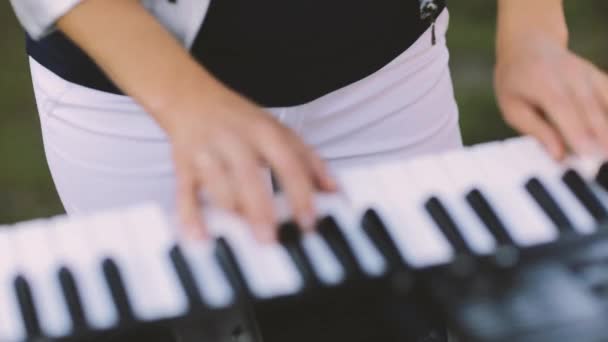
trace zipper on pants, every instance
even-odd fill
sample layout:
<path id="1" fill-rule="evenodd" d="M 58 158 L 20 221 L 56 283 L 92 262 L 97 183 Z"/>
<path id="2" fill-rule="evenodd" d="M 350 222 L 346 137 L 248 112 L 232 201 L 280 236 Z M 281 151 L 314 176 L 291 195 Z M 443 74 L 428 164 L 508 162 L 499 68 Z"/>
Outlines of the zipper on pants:
<path id="1" fill-rule="evenodd" d="M 420 0 L 420 16 L 422 20 L 427 22 L 430 24 L 432 35 L 431 41 L 432 45 L 436 45 L 436 30 L 435 28 L 436 24 L 436 20 L 439 15 L 439 11 L 440 7 L 436 1 L 437 0 Z"/>

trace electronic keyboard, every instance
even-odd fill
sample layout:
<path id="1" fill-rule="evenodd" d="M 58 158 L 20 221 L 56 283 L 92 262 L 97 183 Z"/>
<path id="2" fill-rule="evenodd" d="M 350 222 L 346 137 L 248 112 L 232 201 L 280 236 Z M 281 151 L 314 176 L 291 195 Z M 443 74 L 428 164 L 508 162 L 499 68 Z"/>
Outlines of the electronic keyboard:
<path id="1" fill-rule="evenodd" d="M 552 160 L 532 138 L 516 138 L 420 158 L 335 170 L 342 190 L 340 194 L 320 195 L 315 199 L 319 217 L 316 233 L 302 233 L 290 217 L 285 201 L 277 198 L 277 208 L 284 219 L 279 231 L 279 244 L 258 244 L 244 220 L 215 208 L 206 208 L 204 217 L 215 240 L 191 241 L 180 238 L 175 219 L 152 203 L 85 216 L 63 216 L 20 223 L 0 228 L 0 341 L 20 341 L 39 338 L 61 339 L 187 317 L 211 317 L 227 310 L 243 309 L 269 302 L 268 307 L 286 309 L 280 301 L 303 303 L 305 297 L 320 304 L 345 296 L 342 304 L 357 301 L 374 305 L 381 298 L 396 298 L 412 316 L 444 316 L 457 332 L 471 341 L 525 340 L 549 342 L 546 333 L 576 322 L 590 335 L 608 333 L 598 321 L 606 316 L 596 294 L 608 295 L 608 241 L 602 227 L 608 217 L 608 167 L 593 159 L 560 164 Z M 576 272 L 593 279 L 595 285 L 583 286 Z M 569 273 L 563 267 L 577 269 Z M 435 309 L 425 309 L 430 302 Z"/>

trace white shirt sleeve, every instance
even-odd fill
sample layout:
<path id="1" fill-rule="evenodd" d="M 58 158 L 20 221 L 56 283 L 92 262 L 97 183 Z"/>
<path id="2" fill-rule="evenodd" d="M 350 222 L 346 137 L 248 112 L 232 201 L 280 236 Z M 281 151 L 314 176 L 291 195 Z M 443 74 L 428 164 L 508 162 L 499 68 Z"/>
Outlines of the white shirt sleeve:
<path id="1" fill-rule="evenodd" d="M 34 39 L 37 40 L 52 32 L 54 29 L 56 21 L 68 12 L 83 0 L 10 0 L 16 14 L 22 25 L 30 36 Z"/>

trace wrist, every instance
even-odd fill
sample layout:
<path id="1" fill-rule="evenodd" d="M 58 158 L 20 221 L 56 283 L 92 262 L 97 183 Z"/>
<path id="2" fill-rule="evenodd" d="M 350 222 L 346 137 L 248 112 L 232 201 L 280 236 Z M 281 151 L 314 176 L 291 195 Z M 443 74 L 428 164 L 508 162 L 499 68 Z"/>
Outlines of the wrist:
<path id="1" fill-rule="evenodd" d="M 537 0 L 533 1 L 523 0 L 499 0 L 499 6 L 497 30 L 497 38 L 496 53 L 498 62 L 512 55 L 517 52 L 522 44 L 546 42 L 551 42 L 564 48 L 568 47 L 568 32 L 562 0 Z"/>
<path id="2" fill-rule="evenodd" d="M 147 109 L 165 131 L 171 136 L 182 130 L 183 127 L 189 125 L 191 121 L 188 118 L 197 116 L 200 117 L 213 112 L 222 98 L 226 97 L 229 92 L 220 82 L 216 80 L 207 72 L 198 65 L 183 73 L 178 73 L 170 79 L 166 79 L 163 87 L 158 89 L 156 95 L 148 96 L 156 100 L 148 102 L 149 106 Z"/>

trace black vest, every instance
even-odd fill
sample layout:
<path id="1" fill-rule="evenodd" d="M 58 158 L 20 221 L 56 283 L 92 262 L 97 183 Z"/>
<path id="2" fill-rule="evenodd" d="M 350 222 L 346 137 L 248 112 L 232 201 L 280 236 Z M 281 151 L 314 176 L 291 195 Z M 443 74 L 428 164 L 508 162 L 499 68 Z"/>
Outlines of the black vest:
<path id="1" fill-rule="evenodd" d="M 268 107 L 283 107 L 303 104 L 361 79 L 380 69 L 407 49 L 429 26 L 429 22 L 420 19 L 420 0 L 212 0 L 205 20 L 191 48 L 192 55 L 214 75 L 230 87 L 261 105 Z M 103 73 L 88 56 L 61 33 L 57 32 L 37 42 L 28 38 L 27 45 L 28 53 L 38 62 L 66 80 L 88 87 L 117 94 L 122 93 Z"/>

